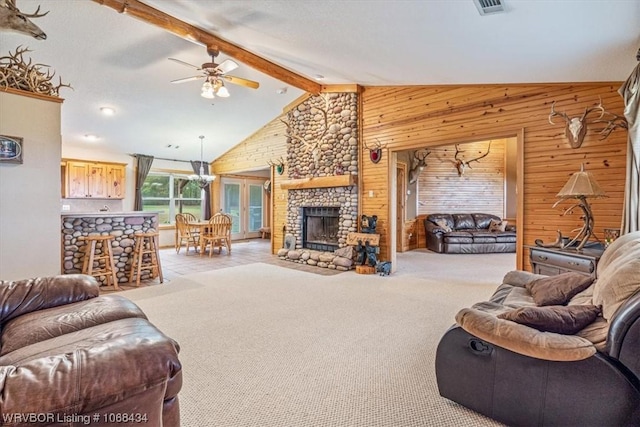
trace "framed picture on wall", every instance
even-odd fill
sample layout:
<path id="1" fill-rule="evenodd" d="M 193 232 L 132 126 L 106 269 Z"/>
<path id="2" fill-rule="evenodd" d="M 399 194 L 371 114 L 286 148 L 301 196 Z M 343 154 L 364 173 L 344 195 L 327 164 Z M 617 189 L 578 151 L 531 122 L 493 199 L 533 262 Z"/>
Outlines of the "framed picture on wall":
<path id="1" fill-rule="evenodd" d="M 0 163 L 14 163 L 23 164 L 23 138 L 19 137 L 0 135 Z"/>

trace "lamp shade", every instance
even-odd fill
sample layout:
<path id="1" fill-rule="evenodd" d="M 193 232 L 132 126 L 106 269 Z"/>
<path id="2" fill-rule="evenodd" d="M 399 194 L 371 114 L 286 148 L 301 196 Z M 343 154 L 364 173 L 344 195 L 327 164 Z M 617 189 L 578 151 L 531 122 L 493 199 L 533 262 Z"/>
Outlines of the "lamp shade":
<path id="1" fill-rule="evenodd" d="M 584 197 L 605 197 L 605 193 L 604 191 L 597 182 L 591 173 L 584 170 L 584 165 L 581 166 L 581 171 L 574 173 L 556 196 L 562 199 Z"/>

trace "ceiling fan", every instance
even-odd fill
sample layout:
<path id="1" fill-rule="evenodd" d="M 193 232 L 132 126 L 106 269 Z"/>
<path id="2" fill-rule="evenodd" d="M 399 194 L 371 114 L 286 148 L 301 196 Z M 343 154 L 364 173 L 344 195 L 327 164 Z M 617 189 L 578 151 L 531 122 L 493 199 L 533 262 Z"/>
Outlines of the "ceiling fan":
<path id="1" fill-rule="evenodd" d="M 217 95 L 219 97 L 229 97 L 230 94 L 224 84 L 226 82 L 255 89 L 259 88 L 259 83 L 257 82 L 225 74 L 239 67 L 235 61 L 228 59 L 219 64 L 215 63 L 215 59 L 219 52 L 217 49 L 207 49 L 207 53 L 211 56 L 211 62 L 204 63 L 199 67 L 174 58 L 167 58 L 175 62 L 195 69 L 203 72 L 199 75 L 183 78 L 171 81 L 176 84 L 192 81 L 204 78 L 205 80 L 202 86 L 201 93 L 202 97 L 211 99 Z"/>

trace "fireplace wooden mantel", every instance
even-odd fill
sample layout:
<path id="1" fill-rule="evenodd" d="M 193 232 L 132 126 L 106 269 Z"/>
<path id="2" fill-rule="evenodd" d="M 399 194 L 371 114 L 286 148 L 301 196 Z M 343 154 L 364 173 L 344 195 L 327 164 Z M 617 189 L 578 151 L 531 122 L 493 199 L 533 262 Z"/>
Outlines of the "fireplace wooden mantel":
<path id="1" fill-rule="evenodd" d="M 280 183 L 280 187 L 283 189 L 305 189 L 318 188 L 339 187 L 357 185 L 357 175 L 349 174 L 339 175 L 321 177 L 313 177 L 298 179 L 285 180 Z"/>

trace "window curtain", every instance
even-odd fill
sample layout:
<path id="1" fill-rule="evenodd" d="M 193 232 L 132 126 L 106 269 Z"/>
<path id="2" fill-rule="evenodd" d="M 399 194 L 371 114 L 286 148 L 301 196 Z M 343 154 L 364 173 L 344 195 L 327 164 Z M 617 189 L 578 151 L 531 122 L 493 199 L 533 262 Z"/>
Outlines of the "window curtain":
<path id="1" fill-rule="evenodd" d="M 205 194 L 204 220 L 210 219 L 211 215 L 211 186 L 209 185 L 204 188 Z M 203 173 L 205 175 L 209 175 L 209 166 L 207 163 L 198 161 L 191 161 L 191 165 L 193 170 L 195 174 L 200 174 L 200 166 L 202 163 Z"/>
<path id="2" fill-rule="evenodd" d="M 142 187 L 148 175 L 152 165 L 154 158 L 153 156 L 142 155 L 137 153 L 135 156 L 137 160 L 136 173 L 135 190 L 134 211 L 143 211 L 142 194 Z"/>
<path id="3" fill-rule="evenodd" d="M 640 62 L 639 62 L 627 80 L 618 91 L 623 98 L 625 103 L 624 115 L 628 123 L 628 143 L 626 176 L 624 200 L 623 215 L 621 227 L 621 234 L 624 234 L 640 230 L 640 112 Z M 640 49 L 639 48 L 636 58 L 640 61 Z"/>

